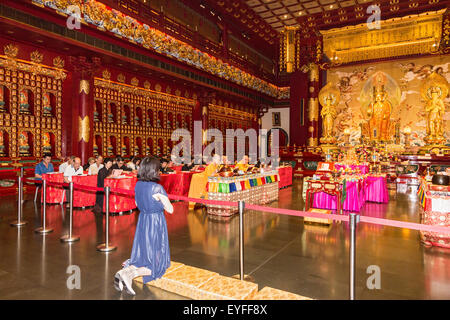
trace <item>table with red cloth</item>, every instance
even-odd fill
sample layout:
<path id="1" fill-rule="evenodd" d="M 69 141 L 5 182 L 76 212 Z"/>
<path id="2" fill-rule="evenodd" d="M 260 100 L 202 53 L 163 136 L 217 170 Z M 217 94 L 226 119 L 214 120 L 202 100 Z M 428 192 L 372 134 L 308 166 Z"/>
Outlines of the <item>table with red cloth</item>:
<path id="1" fill-rule="evenodd" d="M 181 173 L 161 174 L 159 183 L 162 185 L 168 194 L 187 196 L 188 194 L 190 184 L 192 177 L 195 172 L 179 172 Z M 136 208 L 134 196 L 111 192 L 110 195 L 110 212 L 116 213 L 117 212 L 124 212 L 132 210 Z M 133 191 L 137 182 L 136 176 L 131 174 L 129 175 L 124 175 L 119 178 L 105 178 L 105 187 L 108 186 L 112 189 L 115 188 L 123 189 Z M 105 200 L 103 210 L 105 211 Z"/>
<path id="2" fill-rule="evenodd" d="M 286 166 L 284 167 L 280 167 L 278 168 L 279 178 L 279 189 L 292 185 L 293 168 L 290 166 Z"/>
<path id="3" fill-rule="evenodd" d="M 73 207 L 87 207 L 94 206 L 96 201 L 96 192 L 91 190 L 87 190 L 82 188 L 74 188 L 74 192 Z M 82 176 L 72 176 L 72 181 L 74 184 L 91 187 L 97 187 L 97 175 L 84 175 Z"/>
<path id="4" fill-rule="evenodd" d="M 55 186 L 47 185 L 46 196 L 46 203 L 53 204 L 64 202 L 66 201 L 66 197 L 65 190 L 62 186 Z M 59 173 L 55 172 L 53 173 L 48 173 L 42 174 L 42 179 L 44 180 L 48 183 L 54 182 L 59 183 L 63 183 L 64 181 L 64 177 L 63 173 Z M 41 192 L 41 204 L 43 201 L 43 192 Z"/>
<path id="5" fill-rule="evenodd" d="M 366 201 L 382 203 L 387 203 L 389 199 L 386 176 L 384 175 L 352 175 L 351 178 L 347 178 L 345 191 L 346 197 L 343 206 L 343 210 L 354 212 L 359 212 Z M 336 197 L 323 192 L 314 194 L 313 207 L 324 209 L 336 210 Z"/>

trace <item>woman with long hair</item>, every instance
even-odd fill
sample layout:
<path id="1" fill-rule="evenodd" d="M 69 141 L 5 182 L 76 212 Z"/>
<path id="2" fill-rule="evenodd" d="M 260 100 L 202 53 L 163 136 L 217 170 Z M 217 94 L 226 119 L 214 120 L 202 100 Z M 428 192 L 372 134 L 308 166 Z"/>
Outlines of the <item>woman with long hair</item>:
<path id="1" fill-rule="evenodd" d="M 124 268 L 117 272 L 115 276 L 115 288 L 121 292 L 125 286 L 127 293 L 134 295 L 135 293 L 132 288 L 132 280 L 136 277 L 143 276 L 144 283 L 157 279 L 163 276 L 170 264 L 170 253 L 166 220 L 165 221 L 164 210 L 172 214 L 173 212 L 173 207 L 168 198 L 166 192 L 162 186 L 158 184 L 159 178 L 160 161 L 158 159 L 146 157 L 141 162 L 137 175 L 138 181 L 135 187 L 135 201 L 140 212 L 136 230 L 130 259 L 126 260 L 123 264 Z"/>

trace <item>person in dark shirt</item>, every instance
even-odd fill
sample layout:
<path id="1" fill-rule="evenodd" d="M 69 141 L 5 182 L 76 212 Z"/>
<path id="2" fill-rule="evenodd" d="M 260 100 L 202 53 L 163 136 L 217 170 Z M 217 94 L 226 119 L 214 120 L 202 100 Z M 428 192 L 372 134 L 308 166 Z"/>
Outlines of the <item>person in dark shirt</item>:
<path id="1" fill-rule="evenodd" d="M 104 182 L 106 178 L 112 174 L 113 167 L 112 162 L 114 161 L 110 158 L 106 158 L 104 161 L 104 167 L 102 168 L 98 171 L 97 182 L 97 187 L 102 188 L 104 188 Z M 97 191 L 96 196 L 96 203 L 92 211 L 95 213 L 101 213 L 103 210 L 104 192 L 102 191 Z"/>
<path id="2" fill-rule="evenodd" d="M 168 167 L 169 161 L 166 159 L 163 158 L 160 160 L 161 166 L 160 170 L 162 174 L 166 174 L 174 171 L 174 170 Z"/>
<path id="3" fill-rule="evenodd" d="M 127 167 L 125 164 L 124 159 L 120 156 L 119 155 L 116 159 L 116 163 L 113 165 L 112 166 L 112 170 L 117 169 L 125 171 L 132 171 L 132 169 Z"/>
<path id="4" fill-rule="evenodd" d="M 185 164 L 182 166 L 182 170 L 180 171 L 191 171 L 195 166 L 195 165 L 192 160 L 189 164 Z"/>

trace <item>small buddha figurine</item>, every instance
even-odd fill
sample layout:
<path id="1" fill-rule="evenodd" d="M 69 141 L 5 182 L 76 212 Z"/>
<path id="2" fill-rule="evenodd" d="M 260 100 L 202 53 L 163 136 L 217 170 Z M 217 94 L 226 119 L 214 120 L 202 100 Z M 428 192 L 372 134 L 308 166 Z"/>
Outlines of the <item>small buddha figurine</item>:
<path id="1" fill-rule="evenodd" d="M 94 156 L 98 156 L 98 147 L 95 141 L 94 140 L 93 149 L 93 154 Z"/>
<path id="2" fill-rule="evenodd" d="M 43 115 L 46 116 L 51 116 L 52 114 L 52 110 L 50 97 L 49 93 L 44 93 L 42 97 Z"/>
<path id="3" fill-rule="evenodd" d="M 19 93 L 19 113 L 26 114 L 30 114 L 30 106 L 28 100 L 28 90 L 24 89 L 21 89 Z"/>
<path id="4" fill-rule="evenodd" d="M 171 122 L 168 118 L 167 123 L 167 128 L 171 128 Z"/>
<path id="5" fill-rule="evenodd" d="M 121 155 L 123 156 L 127 154 L 127 148 L 125 144 L 122 144 L 121 151 Z"/>
<path id="6" fill-rule="evenodd" d="M 3 131 L 0 131 L 0 157 L 5 157 L 6 155 L 6 151 L 4 140 Z"/>
<path id="7" fill-rule="evenodd" d="M 93 117 L 93 121 L 95 122 L 99 122 L 99 113 L 95 110 L 94 109 Z"/>
<path id="8" fill-rule="evenodd" d="M 139 154 L 139 147 L 136 145 L 134 148 L 134 156 L 138 156 Z"/>
<path id="9" fill-rule="evenodd" d="M 161 128 L 161 122 L 159 118 L 157 121 L 157 128 Z"/>
<path id="10" fill-rule="evenodd" d="M 125 113 L 122 117 L 122 123 L 121 121 L 122 125 L 127 125 L 128 123 L 127 117 Z"/>
<path id="11" fill-rule="evenodd" d="M 152 127 L 152 122 L 150 118 L 147 118 L 146 121 L 146 126 L 148 127 Z"/>
<path id="12" fill-rule="evenodd" d="M 49 133 L 44 133 L 42 136 L 42 149 L 44 154 L 47 153 L 51 153 L 51 149 L 50 137 Z"/>
<path id="13" fill-rule="evenodd" d="M 114 115 L 112 114 L 111 107 L 112 106 L 108 105 L 108 112 L 107 119 L 108 123 L 114 123 Z"/>
<path id="14" fill-rule="evenodd" d="M 135 126 L 139 126 L 140 124 L 140 118 L 136 115 L 134 119 L 134 124 Z"/>
<path id="15" fill-rule="evenodd" d="M 21 132 L 19 135 L 19 155 L 22 156 L 30 156 L 30 147 L 28 143 L 28 134 L 25 132 Z"/>
<path id="16" fill-rule="evenodd" d="M 110 142 L 107 147 L 107 152 L 108 156 L 114 156 L 114 148 Z"/>
<path id="17" fill-rule="evenodd" d="M 3 100 L 5 100 L 4 95 L 4 86 L 0 86 L 0 112 L 6 112 L 6 107 L 5 109 L 6 102 Z"/>

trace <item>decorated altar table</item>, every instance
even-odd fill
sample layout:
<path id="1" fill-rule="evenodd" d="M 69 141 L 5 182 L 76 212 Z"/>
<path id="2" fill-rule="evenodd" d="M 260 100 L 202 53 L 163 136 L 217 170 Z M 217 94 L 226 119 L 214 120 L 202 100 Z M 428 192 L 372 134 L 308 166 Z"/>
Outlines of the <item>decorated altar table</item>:
<path id="1" fill-rule="evenodd" d="M 445 226 L 450 227 L 450 186 L 442 186 L 434 185 L 430 182 L 427 182 L 425 179 L 421 178 L 418 194 L 423 210 L 421 216 L 421 223 L 429 225 Z M 422 237 L 425 242 L 435 246 L 450 248 L 450 234 L 442 234 L 435 232 L 421 232 Z"/>
<path id="2" fill-rule="evenodd" d="M 344 201 L 342 207 L 344 211 L 359 212 L 366 201 L 381 203 L 387 203 L 389 200 L 387 185 L 386 175 L 382 174 L 370 174 L 366 175 L 346 175 L 339 179 L 338 180 L 342 185 Z M 312 207 L 317 208 L 333 210 L 337 210 L 337 197 L 334 195 L 328 194 L 324 192 L 316 192 L 313 197 L 313 203 Z M 314 181 L 316 180 L 310 179 L 307 181 Z M 331 180 L 323 180 L 326 181 L 333 181 Z"/>
<path id="3" fill-rule="evenodd" d="M 278 199 L 279 185 L 279 176 L 277 171 L 267 171 L 269 172 L 254 174 L 248 174 L 230 177 L 212 176 L 208 177 L 207 190 L 209 200 L 229 201 L 232 202 L 243 201 L 252 204 L 265 204 Z M 224 217 L 228 217 L 238 212 L 238 208 L 235 206 L 207 205 L 207 213 Z"/>

